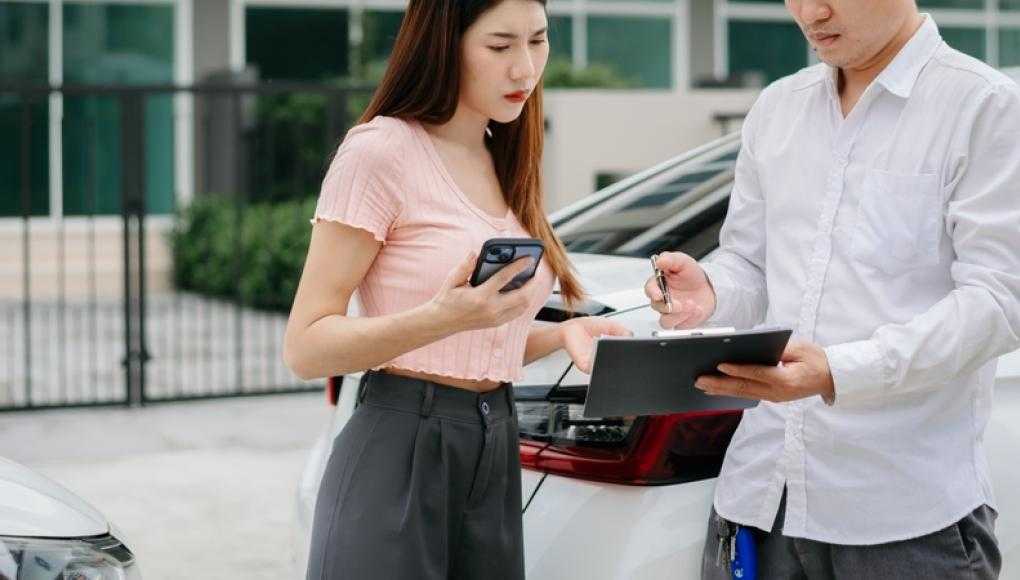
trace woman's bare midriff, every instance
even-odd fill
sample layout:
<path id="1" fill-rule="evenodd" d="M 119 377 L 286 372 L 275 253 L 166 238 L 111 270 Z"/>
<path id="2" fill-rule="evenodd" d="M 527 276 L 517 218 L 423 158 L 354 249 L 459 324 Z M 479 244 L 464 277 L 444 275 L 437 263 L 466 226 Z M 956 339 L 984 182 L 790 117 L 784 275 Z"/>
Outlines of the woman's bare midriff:
<path id="1" fill-rule="evenodd" d="M 479 380 L 461 379 L 452 377 L 421 372 L 405 369 L 393 367 L 385 367 L 383 371 L 389 374 L 430 381 L 441 384 L 477 392 L 488 392 L 496 389 L 500 387 L 501 383 L 489 380 Z"/>

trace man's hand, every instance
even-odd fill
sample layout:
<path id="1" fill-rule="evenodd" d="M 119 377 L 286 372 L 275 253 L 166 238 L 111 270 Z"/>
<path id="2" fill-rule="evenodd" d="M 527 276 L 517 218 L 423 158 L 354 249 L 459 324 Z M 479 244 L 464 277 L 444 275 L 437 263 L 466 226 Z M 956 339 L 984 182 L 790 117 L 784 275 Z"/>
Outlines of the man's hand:
<path id="1" fill-rule="evenodd" d="M 697 379 L 696 387 L 711 395 L 724 395 L 775 402 L 787 402 L 819 395 L 829 404 L 834 400 L 834 383 L 825 351 L 816 344 L 791 340 L 782 356 L 780 365 L 776 367 L 769 366 L 722 364 L 718 368 L 725 376 L 702 376 Z"/>
<path id="2" fill-rule="evenodd" d="M 661 314 L 660 325 L 667 329 L 679 328 L 684 329 L 698 327 L 714 313 L 716 305 L 715 292 L 698 262 L 688 255 L 678 252 L 664 252 L 657 257 L 657 265 L 663 271 L 672 300 L 672 312 L 668 312 L 662 294 L 653 275 L 645 284 L 645 293 L 651 301 L 653 309 Z"/>

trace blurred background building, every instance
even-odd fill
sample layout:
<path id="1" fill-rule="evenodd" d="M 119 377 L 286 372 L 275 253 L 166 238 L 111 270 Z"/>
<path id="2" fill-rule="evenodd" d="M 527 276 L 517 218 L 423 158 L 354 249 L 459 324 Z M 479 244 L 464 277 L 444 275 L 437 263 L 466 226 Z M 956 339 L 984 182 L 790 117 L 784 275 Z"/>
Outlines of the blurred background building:
<path id="1" fill-rule="evenodd" d="M 550 210 L 591 191 L 599 180 L 642 168 L 712 136 L 714 114 L 739 114 L 753 98 L 740 94 L 812 63 L 812 53 L 780 0 L 551 0 L 549 4 L 552 53 L 551 77 L 564 77 L 563 69 L 599 67 L 619 86 L 603 101 L 591 95 L 550 94 Z M 189 84 L 214 79 L 224 80 L 246 74 L 261 81 L 326 81 L 340 78 L 371 81 L 380 75 L 402 17 L 403 0 L 146 0 L 130 1 L 0 0 L 0 81 L 63 84 Z M 32 214 L 43 216 L 84 214 L 81 190 L 86 184 L 85 145 L 96 145 L 97 213 L 117 212 L 118 153 L 110 146 L 118 131 L 115 108 L 98 96 L 55 96 L 33 107 Z M 166 215 L 204 184 L 195 152 L 205 137 L 196 127 L 189 95 L 167 95 L 151 97 L 145 107 L 147 145 L 152 159 L 146 168 L 148 211 Z M 933 12 L 948 43 L 995 66 L 1020 65 L 1020 0 L 921 0 L 922 8 Z M 585 109 L 607 108 L 610 119 L 620 118 L 632 131 L 620 135 L 596 124 L 556 118 L 572 107 L 572 98 Z M 0 105 L 0 159 L 17 159 L 16 112 L 9 101 Z M 0 215 L 16 215 L 19 173 L 7 162 L 0 168 Z M 613 149 L 588 151 L 586 144 L 610 134 Z M 716 91 L 708 104 L 683 98 L 706 90 Z M 675 123 L 675 138 L 648 137 L 642 127 L 666 134 Z"/>

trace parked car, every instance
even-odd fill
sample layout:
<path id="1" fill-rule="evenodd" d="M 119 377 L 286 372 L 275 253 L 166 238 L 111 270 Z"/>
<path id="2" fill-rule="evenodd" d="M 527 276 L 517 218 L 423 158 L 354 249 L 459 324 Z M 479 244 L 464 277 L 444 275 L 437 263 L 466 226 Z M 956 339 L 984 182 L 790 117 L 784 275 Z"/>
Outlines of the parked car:
<path id="1" fill-rule="evenodd" d="M 101 514 L 86 502 L 58 484 L 14 462 L 0 458 L 0 579 L 21 580 L 139 580 L 141 575 L 133 553 L 119 538 L 119 534 Z"/>
<path id="2" fill-rule="evenodd" d="M 576 370 L 562 351 L 527 366 L 524 380 L 514 386 L 520 426 L 526 570 L 529 579 L 573 580 L 697 578 L 714 487 L 727 445 L 742 416 L 739 410 L 683 415 L 592 419 L 581 417 L 589 377 Z M 731 135 L 609 186 L 550 216 L 592 298 L 581 309 L 587 315 L 613 317 L 641 335 L 657 327 L 658 315 L 648 307 L 642 288 L 650 272 L 647 255 L 667 250 L 681 250 L 701 260 L 718 246 L 718 232 L 725 217 L 739 143 L 738 135 Z M 1002 579 L 1020 578 L 1020 462 L 1015 461 L 1020 436 L 1020 353 L 1014 353 L 1000 361 L 995 408 L 985 439 L 1001 513 L 997 530 L 1005 562 Z M 359 373 L 329 381 L 329 401 L 336 406 L 333 420 L 311 451 L 297 492 L 296 565 L 300 573 L 305 567 L 314 502 L 333 440 L 353 413 Z M 538 325 L 564 319 L 563 305 L 555 294 L 538 316 Z"/>

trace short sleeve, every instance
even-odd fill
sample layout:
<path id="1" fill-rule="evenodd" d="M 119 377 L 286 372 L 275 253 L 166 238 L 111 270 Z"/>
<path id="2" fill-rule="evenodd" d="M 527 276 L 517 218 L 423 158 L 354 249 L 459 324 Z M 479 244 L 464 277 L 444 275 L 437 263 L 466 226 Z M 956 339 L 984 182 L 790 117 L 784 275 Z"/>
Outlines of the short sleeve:
<path id="1" fill-rule="evenodd" d="M 400 178 L 400 127 L 394 126 L 399 120 L 379 118 L 352 129 L 342 143 L 332 161 L 322 184 L 312 223 L 332 221 L 367 231 L 378 241 L 385 243 L 388 233 L 398 218 L 403 206 L 403 193 Z"/>

